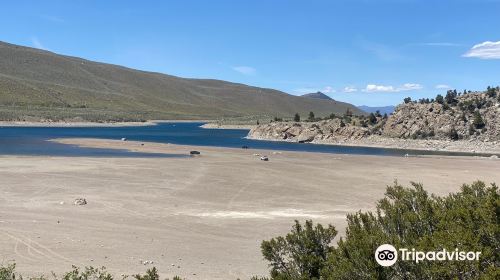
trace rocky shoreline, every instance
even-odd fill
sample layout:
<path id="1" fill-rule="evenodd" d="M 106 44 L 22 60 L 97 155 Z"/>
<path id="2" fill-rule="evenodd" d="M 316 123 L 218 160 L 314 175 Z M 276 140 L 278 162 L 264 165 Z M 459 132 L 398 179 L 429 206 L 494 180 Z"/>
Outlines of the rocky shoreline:
<path id="1" fill-rule="evenodd" d="M 421 99 L 416 102 L 407 97 L 403 103 L 399 105 L 391 115 L 382 115 L 378 112 L 372 113 L 368 116 L 357 116 L 347 112 L 341 116 L 333 114 L 329 117 L 320 119 L 311 117 L 306 121 L 287 122 L 277 121 L 257 126 L 249 131 L 248 139 L 287 141 L 291 142 L 386 148 L 412 150 L 442 151 L 478 154 L 491 154 L 500 155 L 500 88 L 489 87 L 485 92 L 466 92 L 460 93 L 449 90 L 445 96 L 437 95 L 435 99 Z"/>
<path id="2" fill-rule="evenodd" d="M 462 140 L 453 141 L 449 140 L 425 139 L 405 139 L 395 138 L 379 135 L 366 135 L 346 129 L 337 132 L 325 137 L 313 129 L 309 128 L 304 129 L 304 131 L 297 128 L 303 123 L 276 123 L 258 126 L 251 129 L 247 137 L 248 139 L 257 140 L 295 142 L 305 142 L 315 144 L 368 147 L 412 150 L 441 151 L 483 154 L 496 154 L 500 155 L 500 141 L 480 141 L 476 139 Z M 292 133 L 299 133 L 293 136 Z M 312 124 L 308 123 L 308 126 Z M 293 131 L 294 127 L 296 131 Z"/>

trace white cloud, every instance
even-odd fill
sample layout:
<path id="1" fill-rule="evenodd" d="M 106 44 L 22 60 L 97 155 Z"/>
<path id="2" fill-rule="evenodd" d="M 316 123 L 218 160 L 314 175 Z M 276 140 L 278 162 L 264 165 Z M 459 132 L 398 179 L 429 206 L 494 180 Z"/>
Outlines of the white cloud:
<path id="1" fill-rule="evenodd" d="M 333 93 L 337 91 L 330 86 L 326 86 L 321 92 L 326 93 Z"/>
<path id="2" fill-rule="evenodd" d="M 397 87 L 390 85 L 384 85 L 368 84 L 363 91 L 366 92 L 393 92 L 408 91 L 419 90 L 423 88 L 423 86 L 419 84 L 413 83 L 406 83 L 402 85 L 398 87 Z"/>
<path id="3" fill-rule="evenodd" d="M 244 75 L 253 76 L 251 75 L 256 75 L 257 72 L 255 68 L 247 66 L 236 66 L 231 68 L 233 69 L 233 70 L 240 73 Z"/>
<path id="4" fill-rule="evenodd" d="M 451 87 L 449 85 L 443 84 L 439 84 L 434 87 L 437 89 L 450 89 Z"/>
<path id="5" fill-rule="evenodd" d="M 500 59 L 500 41 L 494 42 L 489 41 L 485 41 L 485 42 L 478 44 L 474 45 L 469 51 L 462 55 L 464 57 L 468 57 L 484 59 Z"/>
<path id="6" fill-rule="evenodd" d="M 345 87 L 344 86 L 343 92 L 348 93 L 350 93 L 358 91 L 359 90 L 355 87 L 349 86 Z"/>
<path id="7" fill-rule="evenodd" d="M 369 92 L 394 92 L 396 91 L 394 87 L 392 86 L 378 85 L 372 84 L 368 84 L 364 90 L 362 91 Z"/>
<path id="8" fill-rule="evenodd" d="M 329 86 L 325 86 L 324 88 L 307 88 L 309 87 L 303 88 L 298 88 L 293 91 L 301 94 L 312 93 L 318 92 L 318 91 L 326 94 L 331 93 L 335 93 L 336 91 L 333 87 Z"/>
<path id="9" fill-rule="evenodd" d="M 48 50 L 38 39 L 37 37 L 32 37 L 31 39 L 33 47 L 38 49 L 47 50 Z"/>
<path id="10" fill-rule="evenodd" d="M 423 88 L 423 86 L 419 84 L 413 83 L 406 83 L 401 86 L 402 87 L 397 88 L 397 91 L 406 91 L 419 90 Z"/>

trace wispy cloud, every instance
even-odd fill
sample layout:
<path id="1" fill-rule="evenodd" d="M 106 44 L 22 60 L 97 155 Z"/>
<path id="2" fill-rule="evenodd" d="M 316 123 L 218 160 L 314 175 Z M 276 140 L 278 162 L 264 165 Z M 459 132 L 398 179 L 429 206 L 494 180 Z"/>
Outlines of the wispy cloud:
<path id="1" fill-rule="evenodd" d="M 44 50 L 48 50 L 39 40 L 37 37 L 33 37 L 31 38 L 32 44 L 32 46 L 35 48 Z"/>
<path id="2" fill-rule="evenodd" d="M 397 87 L 396 86 L 388 85 L 382 85 L 370 84 L 366 85 L 365 89 L 362 90 L 365 92 L 393 92 L 410 91 L 419 90 L 423 88 L 423 86 L 419 84 L 413 83 L 406 83 L 402 85 Z"/>
<path id="3" fill-rule="evenodd" d="M 443 84 L 439 84 L 434 87 L 437 89 L 450 89 L 451 87 L 449 85 Z"/>
<path id="4" fill-rule="evenodd" d="M 232 67 L 233 70 L 240 73 L 244 75 L 251 76 L 256 75 L 257 72 L 255 68 L 248 66 L 236 66 Z"/>
<path id="5" fill-rule="evenodd" d="M 308 87 L 295 89 L 294 92 L 301 94 L 311 93 L 318 92 L 318 91 L 326 94 L 331 93 L 335 93 L 336 91 L 333 87 L 329 86 L 326 86 L 322 88 Z"/>
<path id="6" fill-rule="evenodd" d="M 406 91 L 419 90 L 423 88 L 423 86 L 419 84 L 415 83 L 406 83 L 401 86 L 402 87 L 397 88 L 398 91 Z"/>
<path id="7" fill-rule="evenodd" d="M 344 87 L 343 92 L 348 93 L 356 92 L 359 90 L 355 87 L 351 86 L 346 86 L 348 87 Z"/>
<path id="8" fill-rule="evenodd" d="M 40 15 L 39 17 L 45 20 L 50 21 L 56 23 L 64 23 L 65 21 L 65 20 L 59 17 L 48 15 Z"/>
<path id="9" fill-rule="evenodd" d="M 405 59 L 405 57 L 397 50 L 391 47 L 386 45 L 368 41 L 362 40 L 359 42 L 359 46 L 366 51 L 371 53 L 376 57 L 381 60 L 388 61 L 392 61 Z"/>
<path id="10" fill-rule="evenodd" d="M 442 47 L 454 47 L 463 46 L 460 44 L 449 42 L 425 42 L 423 43 L 416 43 L 411 45 L 425 46 Z"/>
<path id="11" fill-rule="evenodd" d="M 463 57 L 467 57 L 485 59 L 500 59 L 500 41 L 494 42 L 489 41 L 485 41 L 485 42 L 478 44 L 474 45 L 469 51 L 462 55 Z"/>

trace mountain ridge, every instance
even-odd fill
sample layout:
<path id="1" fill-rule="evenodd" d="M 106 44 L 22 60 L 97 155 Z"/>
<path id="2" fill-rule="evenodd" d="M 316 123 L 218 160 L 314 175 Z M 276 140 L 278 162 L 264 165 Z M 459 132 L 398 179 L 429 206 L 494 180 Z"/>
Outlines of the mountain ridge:
<path id="1" fill-rule="evenodd" d="M 374 106 L 360 105 L 362 106 L 357 106 L 357 108 L 368 113 L 375 113 L 378 111 L 382 114 L 389 114 L 393 113 L 396 108 L 397 107 L 392 105 L 384 106 Z"/>
<path id="2" fill-rule="evenodd" d="M 127 121 L 151 119 L 208 119 L 245 117 L 250 118 L 269 118 L 273 116 L 290 117 L 295 113 L 306 114 L 310 111 L 314 111 L 316 115 L 323 116 L 333 113 L 343 113 L 348 109 L 358 114 L 364 113 L 351 104 L 335 101 L 326 102 L 309 98 L 294 96 L 277 90 L 252 86 L 215 79 L 206 79 L 184 78 L 162 73 L 134 69 L 123 66 L 89 60 L 73 56 L 63 55 L 48 51 L 6 43 L 0 41 L 0 120 L 74 120 L 97 121 Z"/>
<path id="3" fill-rule="evenodd" d="M 317 92 L 304 94 L 300 96 L 302 97 L 311 98 L 317 99 L 328 100 L 334 100 L 334 99 L 325 94 L 320 91 Z"/>

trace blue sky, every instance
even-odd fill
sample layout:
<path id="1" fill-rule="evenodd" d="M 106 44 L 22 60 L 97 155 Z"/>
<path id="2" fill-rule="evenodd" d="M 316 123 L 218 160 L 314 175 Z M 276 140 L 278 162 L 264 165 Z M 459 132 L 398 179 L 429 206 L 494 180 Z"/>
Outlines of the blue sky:
<path id="1" fill-rule="evenodd" d="M 278 0 L 145 1 L 24 1 L 5 1 L 0 11 L 0 40 L 94 60 L 186 77 L 219 79 L 278 89 L 294 95 L 321 90 L 335 99 L 361 105 L 379 106 L 400 103 L 405 96 L 417 98 L 434 96 L 451 88 L 474 90 L 500 84 L 500 24 L 498 20 L 500 0 L 444 0 L 436 1 L 398 0 L 282 1 Z"/>

